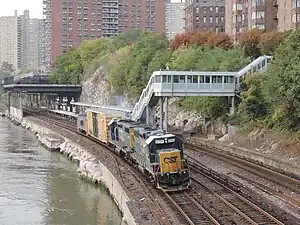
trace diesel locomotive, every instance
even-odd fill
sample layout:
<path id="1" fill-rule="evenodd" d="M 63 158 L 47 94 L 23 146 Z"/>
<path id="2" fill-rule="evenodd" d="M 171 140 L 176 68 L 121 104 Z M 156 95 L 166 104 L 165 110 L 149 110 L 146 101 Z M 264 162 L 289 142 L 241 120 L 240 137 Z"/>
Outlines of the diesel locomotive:
<path id="1" fill-rule="evenodd" d="M 188 166 L 183 154 L 183 141 L 177 136 L 158 129 L 148 127 L 143 124 L 123 118 L 124 113 L 105 109 L 90 109 L 83 113 L 79 113 L 77 124 L 78 131 L 94 138 L 111 147 L 126 159 L 139 168 L 144 174 L 150 178 L 156 188 L 166 191 L 178 191 L 188 189 L 191 183 L 190 179 Z"/>

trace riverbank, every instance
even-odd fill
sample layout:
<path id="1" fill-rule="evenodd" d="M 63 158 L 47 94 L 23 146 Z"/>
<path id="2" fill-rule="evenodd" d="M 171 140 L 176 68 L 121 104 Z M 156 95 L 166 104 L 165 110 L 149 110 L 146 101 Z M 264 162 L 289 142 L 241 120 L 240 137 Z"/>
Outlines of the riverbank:
<path id="1" fill-rule="evenodd" d="M 113 199 L 119 208 L 123 215 L 122 224 L 134 225 L 137 224 L 143 224 L 138 222 L 137 222 L 130 210 L 131 205 L 133 205 L 132 201 L 127 194 L 120 183 L 105 165 L 98 159 L 80 146 L 76 143 L 69 139 L 60 135 L 52 130 L 40 125 L 34 121 L 29 119 L 24 119 L 20 125 L 20 126 L 34 133 L 36 136 L 39 142 L 51 151 L 59 151 L 59 152 L 78 164 L 77 172 L 79 176 L 92 182 L 105 186 L 108 190 Z"/>

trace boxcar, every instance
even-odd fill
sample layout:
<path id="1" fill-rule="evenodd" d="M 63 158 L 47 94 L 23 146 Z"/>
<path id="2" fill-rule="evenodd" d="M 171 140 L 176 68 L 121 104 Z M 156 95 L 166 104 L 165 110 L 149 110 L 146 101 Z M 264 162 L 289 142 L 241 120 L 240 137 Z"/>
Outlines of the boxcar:
<path id="1" fill-rule="evenodd" d="M 108 125 L 110 121 L 114 118 L 120 118 L 124 116 L 124 113 L 118 111 L 106 109 L 88 109 L 86 112 L 86 119 L 87 117 L 86 126 L 86 134 L 88 135 L 96 138 L 102 142 L 108 144 Z"/>

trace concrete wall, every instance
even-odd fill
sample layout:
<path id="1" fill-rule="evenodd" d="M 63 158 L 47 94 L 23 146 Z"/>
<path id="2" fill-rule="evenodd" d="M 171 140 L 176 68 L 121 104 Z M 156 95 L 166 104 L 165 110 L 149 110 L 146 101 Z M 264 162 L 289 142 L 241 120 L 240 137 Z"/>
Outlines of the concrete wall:
<path id="1" fill-rule="evenodd" d="M 22 109 L 16 108 L 17 107 L 10 106 L 10 118 L 14 119 L 17 122 L 21 123 L 23 119 L 23 113 Z"/>

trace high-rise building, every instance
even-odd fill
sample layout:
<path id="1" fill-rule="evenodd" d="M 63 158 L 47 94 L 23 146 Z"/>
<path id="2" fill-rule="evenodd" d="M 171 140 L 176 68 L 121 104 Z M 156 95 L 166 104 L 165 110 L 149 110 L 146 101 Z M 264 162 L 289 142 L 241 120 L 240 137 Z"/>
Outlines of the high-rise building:
<path id="1" fill-rule="evenodd" d="M 134 28 L 151 31 L 159 33 L 165 33 L 165 5 L 166 7 L 165 0 L 138 0 L 140 1 L 132 0 L 119 0 L 119 32 L 123 32 L 129 29 Z"/>
<path id="2" fill-rule="evenodd" d="M 49 70 L 54 64 L 57 57 L 68 51 L 69 48 L 76 47 L 81 41 L 105 37 L 115 36 L 120 32 L 126 31 L 131 28 L 137 28 L 159 32 L 164 32 L 165 28 L 165 4 L 160 0 L 79 0 L 62 0 L 58 1 L 48 0 L 43 0 L 44 8 L 46 41 L 45 46 L 46 63 Z"/>
<path id="3" fill-rule="evenodd" d="M 267 31 L 267 32 L 277 30 L 278 21 L 285 18 L 278 18 L 277 14 L 278 12 L 278 5 L 276 0 L 225 0 L 226 6 L 226 33 L 236 38 L 240 34 L 250 29 L 261 29 Z M 287 2 L 285 0 L 280 2 Z"/>
<path id="4" fill-rule="evenodd" d="M 13 68 L 16 69 L 18 68 L 18 56 L 19 58 L 18 49 L 19 45 L 18 44 L 18 18 L 17 13 L 16 11 L 14 16 L 1 17 L 0 20 L 0 64 L 3 62 L 8 62 L 6 63 L 12 64 Z"/>
<path id="5" fill-rule="evenodd" d="M 225 32 L 225 0 L 186 0 L 185 15 L 185 31 L 191 31 L 195 30 L 200 31 L 214 31 L 218 33 L 221 32 Z"/>
<path id="6" fill-rule="evenodd" d="M 84 40 L 95 39 L 104 36 L 114 36 L 118 34 L 118 0 L 86 0 L 82 1 L 74 0 L 62 0 L 58 1 L 44 0 L 45 29 L 46 39 L 45 47 L 46 49 L 46 63 L 49 69 L 53 66 L 57 57 L 68 51 L 69 48 L 75 47 Z"/>
<path id="7" fill-rule="evenodd" d="M 45 40 L 46 36 L 45 31 L 45 20 L 43 19 L 39 19 L 38 22 L 38 65 L 39 69 L 43 70 L 44 72 L 45 68 L 45 64 L 46 66 L 45 59 L 46 61 L 45 56 L 46 53 L 45 48 Z"/>
<path id="8" fill-rule="evenodd" d="M 42 40 L 42 33 L 39 33 L 39 24 L 43 21 L 39 19 L 30 19 L 28 10 L 25 10 L 23 15 L 18 16 L 16 10 L 14 16 L 4 17 L 0 17 L 0 62 L 7 62 L 13 65 L 14 68 L 24 69 L 37 70 L 44 62 L 39 63 L 39 55 L 42 55 L 44 53 L 37 47 Z"/>
<path id="9" fill-rule="evenodd" d="M 185 10 L 184 12 L 185 6 L 185 2 L 186 1 L 182 0 L 179 2 L 172 2 L 169 0 L 166 1 L 165 18 L 165 31 L 168 38 L 170 39 L 174 38 L 176 34 L 182 33 L 186 30 L 184 28 L 185 26 L 185 19 L 184 21 L 185 14 Z"/>
<path id="10" fill-rule="evenodd" d="M 30 31 L 30 20 L 29 11 L 27 10 L 25 10 L 23 15 L 19 15 L 18 19 L 19 39 L 19 56 L 18 68 L 25 68 L 29 67 L 30 62 L 28 61 L 32 60 L 29 55 L 29 51 L 33 50 L 32 49 L 28 49 L 33 47 L 29 41 Z"/>
<path id="11" fill-rule="evenodd" d="M 43 47 L 43 34 L 41 30 L 40 30 L 43 25 L 43 20 L 39 19 L 30 19 L 28 26 L 27 31 L 26 49 L 25 62 L 26 63 L 23 67 L 34 70 L 39 69 L 44 66 L 43 56 L 44 52 Z"/>

